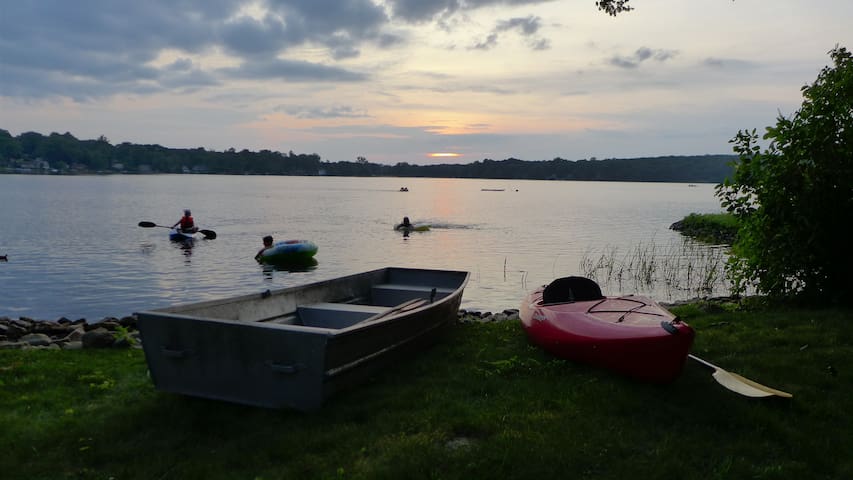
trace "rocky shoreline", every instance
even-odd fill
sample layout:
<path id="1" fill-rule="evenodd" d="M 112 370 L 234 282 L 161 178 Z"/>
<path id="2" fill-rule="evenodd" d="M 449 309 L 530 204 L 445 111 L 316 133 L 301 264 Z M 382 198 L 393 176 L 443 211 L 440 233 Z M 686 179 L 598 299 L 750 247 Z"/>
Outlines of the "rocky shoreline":
<path id="1" fill-rule="evenodd" d="M 0 350 L 7 349 L 64 349 L 69 350 L 99 348 L 140 348 L 142 340 L 137 327 L 137 316 L 131 315 L 120 318 L 110 317 L 91 323 L 85 319 L 71 320 L 63 317 L 54 321 L 33 319 L 26 317 L 16 318 L 0 317 Z M 457 322 L 462 323 L 483 323 L 519 320 L 518 309 L 507 309 L 497 313 L 462 310 L 457 313 Z"/>
<path id="2" fill-rule="evenodd" d="M 98 322 L 89 323 L 85 319 L 71 320 L 63 317 L 55 321 L 37 320 L 26 317 L 15 319 L 0 316 L 0 349 L 71 349 L 116 347 L 123 348 L 142 345 L 136 325 L 136 316 L 127 316 L 121 318 L 107 317 Z"/>

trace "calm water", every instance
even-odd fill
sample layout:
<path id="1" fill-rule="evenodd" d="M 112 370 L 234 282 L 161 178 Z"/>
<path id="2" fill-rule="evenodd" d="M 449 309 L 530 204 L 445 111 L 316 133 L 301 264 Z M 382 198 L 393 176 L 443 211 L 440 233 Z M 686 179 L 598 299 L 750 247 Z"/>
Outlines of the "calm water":
<path id="1" fill-rule="evenodd" d="M 692 186 L 686 184 L 435 179 L 219 176 L 36 176 L 0 175 L 0 255 L 9 255 L 9 262 L 0 262 L 0 316 L 52 319 L 63 317 L 97 320 L 106 316 L 121 316 L 142 310 L 285 287 L 386 266 L 402 266 L 467 270 L 472 274 L 463 298 L 463 308 L 496 311 L 505 308 L 516 308 L 526 291 L 560 276 L 580 274 L 581 259 L 591 251 L 606 249 L 627 250 L 638 244 L 671 244 L 682 240 L 667 227 L 689 213 L 720 212 L 711 184 Z M 260 266 L 252 259 L 266 233 L 277 239 L 310 239 L 319 246 L 316 269 L 303 272 L 273 271 Z M 168 241 L 166 228 L 138 228 L 138 221 L 148 220 L 165 226 L 177 222 L 184 207 L 191 208 L 198 226 L 217 232 L 217 240 L 196 242 L 190 250 Z M 404 217 L 433 224 L 432 230 L 405 238 L 392 227 Z M 667 301 L 696 296 L 691 292 L 672 293 L 656 286 L 649 292 Z M 612 286 L 604 289 L 607 294 L 636 293 L 632 286 Z"/>

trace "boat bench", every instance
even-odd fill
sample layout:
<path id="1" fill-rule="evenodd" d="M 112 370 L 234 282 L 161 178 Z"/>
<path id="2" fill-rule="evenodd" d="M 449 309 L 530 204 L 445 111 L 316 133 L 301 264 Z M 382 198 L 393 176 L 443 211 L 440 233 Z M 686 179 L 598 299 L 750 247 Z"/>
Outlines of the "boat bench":
<path id="1" fill-rule="evenodd" d="M 389 310 L 389 307 L 382 306 L 364 305 L 344 303 L 327 303 L 326 302 L 305 305 L 297 307 L 297 313 L 302 325 L 314 327 L 339 329 L 351 326 L 375 315 L 383 313 Z"/>
<path id="2" fill-rule="evenodd" d="M 372 304 L 390 306 L 394 306 L 411 299 L 420 298 L 429 300 L 434 287 L 437 292 L 433 300 L 437 300 L 453 293 L 454 289 L 450 288 L 423 286 L 425 285 L 389 284 L 379 284 L 372 287 L 371 292 Z"/>

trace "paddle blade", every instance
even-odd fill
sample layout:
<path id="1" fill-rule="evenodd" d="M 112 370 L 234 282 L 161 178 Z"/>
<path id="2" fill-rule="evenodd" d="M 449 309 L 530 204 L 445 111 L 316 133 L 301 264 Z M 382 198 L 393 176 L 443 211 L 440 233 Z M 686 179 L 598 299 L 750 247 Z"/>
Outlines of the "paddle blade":
<path id="1" fill-rule="evenodd" d="M 206 238 L 204 239 L 216 239 L 217 235 L 215 231 L 203 229 L 198 231 Z"/>
<path id="2" fill-rule="evenodd" d="M 142 221 L 138 223 L 138 225 L 139 227 L 148 228 L 156 227 L 157 225 L 155 223 L 147 221 Z"/>
<path id="3" fill-rule="evenodd" d="M 711 376 L 719 383 L 726 388 L 742 395 L 756 398 L 761 397 L 777 396 L 785 398 L 792 398 L 792 394 L 769 387 L 768 387 L 733 373 L 719 369 Z"/>
<path id="4" fill-rule="evenodd" d="M 785 398 L 792 398 L 792 394 L 765 386 L 734 373 L 729 372 L 715 365 L 692 354 L 688 354 L 688 357 L 700 363 L 714 371 L 712 375 L 715 380 L 721 385 L 730 390 L 742 395 L 756 398 L 761 397 L 777 396 Z"/>

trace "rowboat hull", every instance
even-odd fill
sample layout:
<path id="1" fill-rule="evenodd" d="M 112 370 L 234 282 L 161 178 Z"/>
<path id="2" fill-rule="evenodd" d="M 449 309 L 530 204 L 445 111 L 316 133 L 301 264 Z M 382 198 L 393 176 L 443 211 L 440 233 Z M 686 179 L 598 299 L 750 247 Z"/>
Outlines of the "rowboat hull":
<path id="1" fill-rule="evenodd" d="M 550 303 L 543 302 L 543 286 L 526 296 L 521 305 L 520 316 L 524 330 L 530 340 L 555 356 L 608 369 L 644 381 L 659 383 L 671 382 L 680 375 L 695 336 L 694 330 L 652 299 L 640 296 L 606 297 L 590 300 Z"/>
<path id="2" fill-rule="evenodd" d="M 391 267 L 280 290 L 137 313 L 147 364 L 155 387 L 162 391 L 272 408 L 316 409 L 334 393 L 357 384 L 367 376 L 398 359 L 407 357 L 438 340 L 445 329 L 455 322 L 468 274 L 460 271 L 409 269 Z"/>

